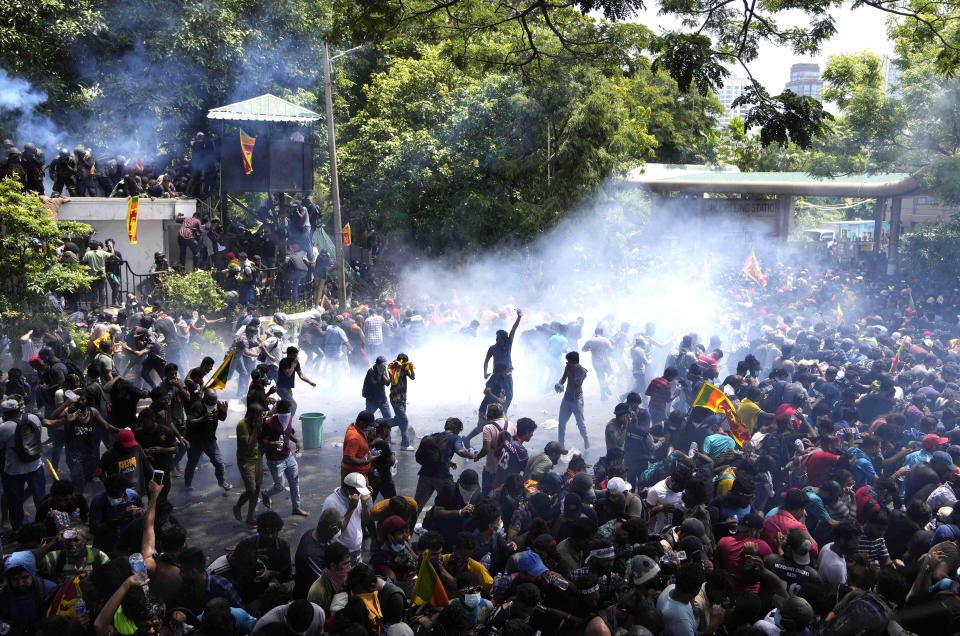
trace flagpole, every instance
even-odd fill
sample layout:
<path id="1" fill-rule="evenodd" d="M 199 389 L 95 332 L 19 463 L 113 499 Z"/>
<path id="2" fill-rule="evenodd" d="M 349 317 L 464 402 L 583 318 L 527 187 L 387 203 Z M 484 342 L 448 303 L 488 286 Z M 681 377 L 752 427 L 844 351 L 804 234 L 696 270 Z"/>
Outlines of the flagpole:
<path id="1" fill-rule="evenodd" d="M 325 108 L 331 178 L 331 198 L 333 206 L 333 216 L 336 252 L 336 263 L 338 286 L 338 297 L 339 307 L 342 312 L 346 307 L 345 273 L 344 262 L 344 251 L 338 177 L 335 134 L 333 115 L 332 95 L 331 64 L 327 44 L 324 40 L 322 47 L 322 60 L 325 91 Z"/>

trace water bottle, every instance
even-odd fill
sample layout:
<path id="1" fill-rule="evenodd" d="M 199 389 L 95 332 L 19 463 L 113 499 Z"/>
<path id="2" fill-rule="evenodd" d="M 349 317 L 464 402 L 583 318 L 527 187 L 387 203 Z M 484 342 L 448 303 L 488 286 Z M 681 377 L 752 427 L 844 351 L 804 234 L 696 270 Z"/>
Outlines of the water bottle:
<path id="1" fill-rule="evenodd" d="M 698 444 L 696 442 L 692 442 L 690 446 L 688 451 L 688 455 L 689 457 L 693 457 L 695 453 L 699 450 Z"/>
<path id="2" fill-rule="evenodd" d="M 75 604 L 74 611 L 76 616 L 86 613 L 87 609 L 85 602 L 82 596 L 78 594 L 75 600 Z"/>
<path id="3" fill-rule="evenodd" d="M 483 556 L 480 561 L 480 562 L 487 571 L 489 571 L 491 565 L 492 559 L 491 553 L 487 551 Z"/>
<path id="4" fill-rule="evenodd" d="M 8 624 L 2 621 L 0 621 L 0 636 L 4 636 L 10 632 L 12 627 Z"/>
<path id="5" fill-rule="evenodd" d="M 551 575 L 547 578 L 547 582 L 552 585 L 563 591 L 567 590 L 569 586 L 569 582 L 561 576 L 555 575 Z"/>
<path id="6" fill-rule="evenodd" d="M 145 562 L 141 553 L 134 553 L 129 556 L 129 562 L 132 574 L 134 575 L 136 581 L 141 582 L 145 582 L 148 578 L 148 574 Z M 148 586 L 144 585 L 143 588 L 145 594 L 148 590 Z"/>

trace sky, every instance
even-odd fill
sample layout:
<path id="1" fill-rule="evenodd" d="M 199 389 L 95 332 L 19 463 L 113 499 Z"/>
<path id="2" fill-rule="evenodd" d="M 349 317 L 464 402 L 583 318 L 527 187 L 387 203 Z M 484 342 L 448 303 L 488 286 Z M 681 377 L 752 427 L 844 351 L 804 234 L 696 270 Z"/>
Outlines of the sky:
<path id="1" fill-rule="evenodd" d="M 852 10 L 845 6 L 835 10 L 837 34 L 823 46 L 821 54 L 815 57 L 800 57 L 795 55 L 792 50 L 768 44 L 762 47 L 759 58 L 750 65 L 751 72 L 773 95 L 781 92 L 789 78 L 789 70 L 792 64 L 803 62 L 820 63 L 821 72 L 828 57 L 837 54 L 868 50 L 878 55 L 892 54 L 893 46 L 886 36 L 886 21 L 889 15 L 869 7 Z M 671 24 L 656 14 L 656 7 L 634 17 L 636 21 L 645 24 L 656 31 L 661 27 L 669 28 Z M 778 16 L 778 24 L 783 27 L 801 24 L 805 14 L 799 11 L 789 11 Z M 735 75 L 743 75 L 741 68 L 732 69 Z"/>

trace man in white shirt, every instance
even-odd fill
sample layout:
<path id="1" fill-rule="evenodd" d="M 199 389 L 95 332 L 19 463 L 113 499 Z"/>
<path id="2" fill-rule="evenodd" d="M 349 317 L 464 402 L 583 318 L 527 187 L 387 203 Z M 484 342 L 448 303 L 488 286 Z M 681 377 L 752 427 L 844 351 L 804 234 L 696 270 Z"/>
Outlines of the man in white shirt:
<path id="1" fill-rule="evenodd" d="M 659 482 L 649 489 L 647 497 L 647 504 L 651 507 L 649 513 L 651 522 L 649 529 L 651 534 L 659 534 L 673 525 L 673 512 L 676 507 L 683 507 L 681 496 L 684 488 L 683 477 L 676 471 L 674 474 Z"/>
<path id="2" fill-rule="evenodd" d="M 340 536 L 335 540 L 344 545 L 351 553 L 354 563 L 359 562 L 362 545 L 363 533 L 362 528 L 369 515 L 370 491 L 367 486 L 365 477 L 361 474 L 354 472 L 346 475 L 342 481 L 342 485 L 326 498 L 323 504 L 321 513 L 328 509 L 335 509 L 342 513 L 343 517 Z"/>
<path id="3" fill-rule="evenodd" d="M 858 523 L 852 520 L 846 520 L 833 527 L 834 541 L 826 545 L 820 550 L 818 572 L 822 580 L 828 585 L 841 585 L 847 582 L 847 560 L 852 559 L 859 549 L 861 529 Z"/>

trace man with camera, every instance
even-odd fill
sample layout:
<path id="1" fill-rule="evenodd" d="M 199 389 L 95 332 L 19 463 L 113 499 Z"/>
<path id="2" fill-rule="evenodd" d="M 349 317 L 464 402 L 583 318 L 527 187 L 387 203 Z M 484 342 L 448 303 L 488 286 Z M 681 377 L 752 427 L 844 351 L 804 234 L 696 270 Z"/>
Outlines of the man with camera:
<path id="1" fill-rule="evenodd" d="M 217 392 L 213 389 L 206 389 L 201 400 L 193 403 L 189 409 L 186 422 L 186 438 L 189 443 L 187 451 L 187 463 L 184 479 L 184 484 L 187 491 L 193 490 L 192 482 L 195 470 L 202 454 L 206 455 L 214 466 L 217 482 L 224 491 L 229 491 L 233 486 L 224 479 L 224 464 L 216 437 L 217 424 L 227 418 L 227 403 L 217 399 Z"/>

